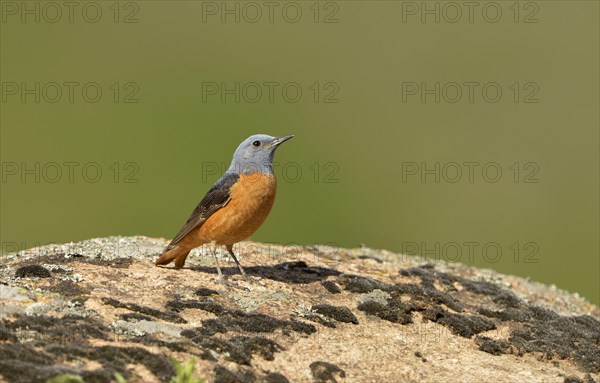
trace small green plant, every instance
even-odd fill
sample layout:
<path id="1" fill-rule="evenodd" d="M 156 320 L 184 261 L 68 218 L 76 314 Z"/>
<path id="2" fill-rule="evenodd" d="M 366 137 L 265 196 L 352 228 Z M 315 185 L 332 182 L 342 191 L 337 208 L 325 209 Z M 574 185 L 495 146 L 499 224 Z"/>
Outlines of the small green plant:
<path id="1" fill-rule="evenodd" d="M 204 383 L 204 380 L 202 378 L 195 376 L 195 366 L 196 360 L 193 358 L 189 359 L 182 363 L 172 358 L 172 362 L 174 366 L 176 371 L 176 375 L 171 379 L 170 383 Z"/>
<path id="2" fill-rule="evenodd" d="M 48 382 L 45 383 L 84 383 L 84 381 L 82 377 L 78 375 L 72 374 L 62 374 L 54 377 L 46 381 Z"/>
<path id="3" fill-rule="evenodd" d="M 182 363 L 179 362 L 173 358 L 170 358 L 177 374 L 171 379 L 170 383 L 204 383 L 204 379 L 195 376 L 195 367 L 196 359 L 194 358 L 189 359 Z M 81 376 L 72 374 L 61 374 L 50 379 L 45 383 L 85 383 Z M 113 375 L 117 383 L 127 383 L 126 379 L 121 374 L 117 372 Z"/>

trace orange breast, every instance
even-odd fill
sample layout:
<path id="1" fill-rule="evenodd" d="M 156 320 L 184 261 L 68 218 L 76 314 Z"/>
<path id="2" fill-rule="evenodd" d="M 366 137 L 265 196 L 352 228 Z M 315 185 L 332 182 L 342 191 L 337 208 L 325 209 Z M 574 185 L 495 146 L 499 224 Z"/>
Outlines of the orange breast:
<path id="1" fill-rule="evenodd" d="M 231 198 L 227 205 L 216 212 L 204 222 L 195 235 L 196 239 L 206 243 L 214 241 L 222 245 L 231 245 L 247 238 L 259 228 L 268 216 L 274 202 L 276 191 L 276 180 L 274 176 L 256 173 L 251 175 L 240 175 L 240 179 L 231 189 Z"/>

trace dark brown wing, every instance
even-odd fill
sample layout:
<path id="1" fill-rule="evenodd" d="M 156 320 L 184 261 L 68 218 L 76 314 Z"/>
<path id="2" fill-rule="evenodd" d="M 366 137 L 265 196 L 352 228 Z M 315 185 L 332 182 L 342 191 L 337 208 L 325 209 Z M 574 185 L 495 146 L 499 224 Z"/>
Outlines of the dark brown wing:
<path id="1" fill-rule="evenodd" d="M 199 227 L 213 214 L 221 208 L 226 205 L 231 197 L 230 192 L 231 187 L 238 181 L 239 175 L 230 173 L 226 173 L 214 184 L 194 210 L 184 226 L 169 244 L 165 250 L 166 251 L 171 249 L 182 239 L 193 230 Z"/>

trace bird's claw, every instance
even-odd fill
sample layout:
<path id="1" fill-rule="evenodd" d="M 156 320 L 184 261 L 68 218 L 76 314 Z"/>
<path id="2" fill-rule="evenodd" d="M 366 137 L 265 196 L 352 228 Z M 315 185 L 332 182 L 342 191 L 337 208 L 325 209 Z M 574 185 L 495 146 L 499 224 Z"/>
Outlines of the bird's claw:
<path id="1" fill-rule="evenodd" d="M 237 275 L 233 277 L 233 278 L 237 280 L 241 280 L 245 281 L 249 283 L 258 284 L 256 285 L 264 286 L 264 283 L 262 283 L 263 278 L 259 277 L 253 277 L 246 274 L 242 274 L 244 275 Z"/>
<path id="2" fill-rule="evenodd" d="M 218 277 L 217 278 L 217 282 L 221 283 L 227 287 L 230 287 L 246 291 L 252 291 L 252 288 L 251 288 L 247 286 L 243 286 L 239 284 L 229 280 L 228 278 L 222 275 Z"/>

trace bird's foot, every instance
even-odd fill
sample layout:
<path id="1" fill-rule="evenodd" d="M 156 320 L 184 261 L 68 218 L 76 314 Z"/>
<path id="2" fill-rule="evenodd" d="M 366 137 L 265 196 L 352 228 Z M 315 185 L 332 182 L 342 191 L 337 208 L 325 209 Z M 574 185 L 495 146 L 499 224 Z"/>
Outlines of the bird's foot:
<path id="1" fill-rule="evenodd" d="M 248 286 L 244 286 L 229 280 L 228 278 L 222 275 L 221 275 L 216 278 L 216 282 L 223 284 L 224 286 L 238 289 L 246 291 L 253 291 L 251 290 L 253 289 Z"/>
<path id="2" fill-rule="evenodd" d="M 262 286 L 266 286 L 265 285 L 262 281 L 263 281 L 263 277 L 256 277 L 250 276 L 246 274 L 240 274 L 242 275 L 237 275 L 233 276 L 233 279 L 244 281 Z"/>

